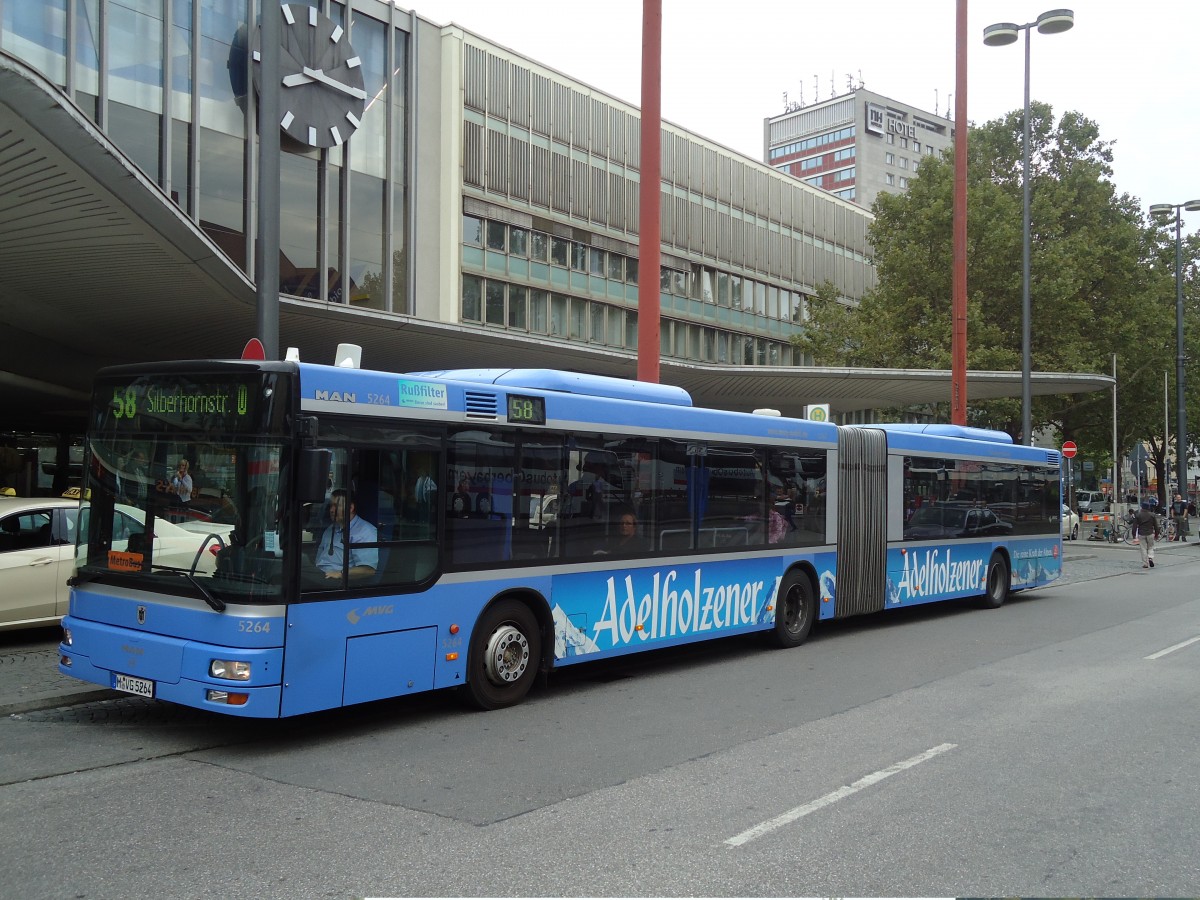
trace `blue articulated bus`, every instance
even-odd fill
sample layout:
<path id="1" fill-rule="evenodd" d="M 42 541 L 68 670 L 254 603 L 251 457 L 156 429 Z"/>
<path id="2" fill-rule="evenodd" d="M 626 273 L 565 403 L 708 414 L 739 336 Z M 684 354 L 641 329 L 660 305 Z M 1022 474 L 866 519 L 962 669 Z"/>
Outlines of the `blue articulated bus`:
<path id="1" fill-rule="evenodd" d="M 1013 592 L 1049 583 L 1061 573 L 1059 454 L 1014 444 L 1005 434 L 951 426 L 853 426 L 693 407 L 686 391 L 672 387 L 548 370 L 468 370 L 399 374 L 303 363 L 235 360 L 110 367 L 97 375 L 84 471 L 86 492 L 60 660 L 62 673 L 122 691 L 239 716 L 282 717 L 437 689 L 456 688 L 489 710 L 520 702 L 539 672 L 644 650 L 759 631 L 784 648 L 801 644 L 817 621 L 969 596 L 996 608 Z"/>

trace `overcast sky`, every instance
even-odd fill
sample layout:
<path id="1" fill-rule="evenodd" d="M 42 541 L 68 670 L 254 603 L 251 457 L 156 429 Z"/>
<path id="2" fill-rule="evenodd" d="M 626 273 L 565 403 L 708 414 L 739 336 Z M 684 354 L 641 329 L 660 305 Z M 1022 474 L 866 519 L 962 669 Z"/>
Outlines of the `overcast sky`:
<path id="1" fill-rule="evenodd" d="M 807 104 L 847 92 L 848 78 L 897 101 L 945 115 L 955 88 L 955 0 L 844 0 L 742 0 L 722 4 L 693 0 L 663 0 L 662 115 L 668 120 L 755 159 L 762 160 L 763 119 L 784 111 L 784 97 Z M 1200 55 L 1200 4 L 1194 0 L 1074 0 L 1075 28 L 1057 35 L 1031 34 L 1031 99 L 1051 103 L 1057 115 L 1073 109 L 1098 122 L 1102 139 L 1115 142 L 1113 167 L 1116 190 L 1139 198 L 1144 210 L 1152 203 L 1200 199 Z M 641 0 L 412 0 L 411 9 L 439 24 L 454 23 L 627 102 L 640 107 Z M 1024 0 L 970 0 L 968 27 L 968 119 L 980 124 L 1023 106 L 1024 40 L 999 48 L 982 45 L 983 28 L 997 22 L 1030 23 L 1054 4 Z M 1191 213 L 1184 232 L 1200 230 L 1200 213 Z"/>

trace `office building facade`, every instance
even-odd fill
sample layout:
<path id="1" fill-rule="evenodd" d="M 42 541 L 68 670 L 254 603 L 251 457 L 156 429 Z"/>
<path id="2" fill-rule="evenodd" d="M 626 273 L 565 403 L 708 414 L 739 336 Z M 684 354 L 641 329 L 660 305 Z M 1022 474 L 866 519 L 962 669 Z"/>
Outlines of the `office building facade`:
<path id="1" fill-rule="evenodd" d="M 925 111 L 860 88 L 826 101 L 790 108 L 782 114 L 764 120 L 764 161 L 773 168 L 869 210 L 879 193 L 904 193 L 922 158 L 943 155 L 953 147 L 954 125 L 947 117 Z"/>

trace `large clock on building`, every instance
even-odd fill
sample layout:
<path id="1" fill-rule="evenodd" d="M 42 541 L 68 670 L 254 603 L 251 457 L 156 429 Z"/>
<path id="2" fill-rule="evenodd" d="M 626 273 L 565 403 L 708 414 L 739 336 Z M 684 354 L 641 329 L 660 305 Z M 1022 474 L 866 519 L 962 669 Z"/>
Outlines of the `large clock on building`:
<path id="1" fill-rule="evenodd" d="M 280 51 L 280 127 L 290 137 L 309 146 L 327 148 L 342 144 L 358 127 L 364 111 L 366 96 L 361 60 L 354 52 L 343 29 L 311 7 L 285 4 L 281 9 L 283 18 Z M 254 80 L 256 88 L 261 92 L 263 75 L 260 50 L 254 50 Z"/>

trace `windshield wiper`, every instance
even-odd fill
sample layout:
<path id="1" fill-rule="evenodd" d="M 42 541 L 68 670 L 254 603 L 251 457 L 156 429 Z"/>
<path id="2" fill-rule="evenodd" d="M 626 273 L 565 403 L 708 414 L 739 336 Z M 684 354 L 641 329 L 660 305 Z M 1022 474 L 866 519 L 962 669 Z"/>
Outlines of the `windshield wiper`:
<path id="1" fill-rule="evenodd" d="M 180 572 L 189 582 L 194 587 L 200 592 L 208 605 L 214 610 L 218 612 L 223 612 L 226 608 L 225 602 L 211 594 L 202 584 L 198 582 L 190 572 L 182 571 Z"/>
<path id="2" fill-rule="evenodd" d="M 214 610 L 222 613 L 226 608 L 225 602 L 211 594 L 187 569 L 152 564 L 152 569 L 182 576 L 200 593 L 207 604 Z"/>
<path id="3" fill-rule="evenodd" d="M 157 564 L 152 564 L 152 570 L 161 573 L 168 573 L 182 576 L 200 593 L 207 604 L 215 611 L 222 612 L 226 610 L 226 603 L 212 594 L 185 569 L 167 566 L 161 566 Z M 67 584 L 73 587 L 91 582 L 99 575 L 104 573 L 93 572 L 87 575 L 80 573 L 67 579 Z"/>

